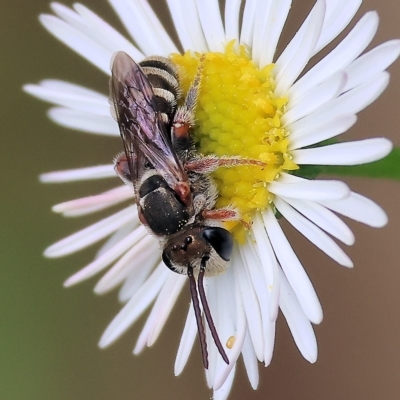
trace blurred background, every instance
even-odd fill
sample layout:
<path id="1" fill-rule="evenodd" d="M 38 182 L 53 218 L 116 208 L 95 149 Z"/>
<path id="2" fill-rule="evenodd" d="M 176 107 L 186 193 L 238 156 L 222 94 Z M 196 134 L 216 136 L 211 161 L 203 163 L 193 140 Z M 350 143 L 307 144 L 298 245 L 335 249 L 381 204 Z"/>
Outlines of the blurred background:
<path id="1" fill-rule="evenodd" d="M 0 241 L 0 399 L 82 400 L 131 399 L 208 399 L 212 394 L 206 387 L 197 343 L 188 365 L 180 377 L 173 377 L 173 364 L 186 314 L 188 298 L 182 298 L 157 343 L 139 356 L 132 356 L 132 350 L 145 318 L 141 319 L 121 340 L 106 350 L 99 350 L 97 344 L 102 332 L 120 308 L 114 292 L 101 298 L 92 294 L 93 280 L 67 290 L 62 285 L 64 280 L 91 260 L 95 252 L 92 248 L 72 256 L 55 260 L 43 259 L 42 250 L 53 242 L 97 220 L 98 215 L 74 219 L 63 219 L 49 210 L 53 204 L 99 192 L 114 185 L 112 181 L 55 185 L 39 184 L 38 175 L 44 172 L 107 163 L 122 149 L 118 140 L 71 131 L 55 125 L 46 116 L 47 105 L 22 93 L 21 86 L 47 78 L 57 78 L 78 83 L 107 93 L 108 78 L 48 34 L 39 24 L 37 16 L 50 10 L 47 0 L 2 0 L 0 16 L 2 68 L 0 77 L 1 153 L 2 173 Z M 319 347 L 319 359 L 313 366 L 301 357 L 281 315 L 278 322 L 275 355 L 269 368 L 260 367 L 260 384 L 257 391 L 251 390 L 241 360 L 230 399 L 400 399 L 400 319 L 399 216 L 400 182 L 361 179 L 345 179 L 355 191 L 360 192 L 378 202 L 389 213 L 388 227 L 377 230 L 347 220 L 357 237 L 354 247 L 347 249 L 356 266 L 352 271 L 338 266 L 285 224 L 286 232 L 315 286 L 323 306 L 325 318 L 321 326 L 315 326 Z M 379 100 L 360 114 L 358 123 L 346 138 L 385 136 L 400 146 L 400 61 L 390 69 L 392 83 Z M 400 2 L 365 0 L 356 19 L 372 8 L 379 12 L 381 24 L 371 47 L 389 39 L 400 37 Z M 281 46 L 286 43 L 310 9 L 314 1 L 296 0 Z M 125 34 L 121 25 L 106 1 L 86 0 L 85 4 Z M 168 26 L 169 22 L 163 0 L 151 2 Z"/>

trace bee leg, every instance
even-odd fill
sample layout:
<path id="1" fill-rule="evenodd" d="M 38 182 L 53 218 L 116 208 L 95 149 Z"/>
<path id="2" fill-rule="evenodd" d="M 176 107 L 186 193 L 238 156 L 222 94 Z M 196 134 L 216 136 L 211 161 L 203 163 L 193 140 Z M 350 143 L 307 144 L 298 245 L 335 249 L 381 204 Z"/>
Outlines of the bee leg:
<path id="1" fill-rule="evenodd" d="M 132 178 L 127 158 L 125 152 L 123 152 L 119 154 L 114 158 L 114 169 L 117 174 L 120 178 L 123 181 L 128 184 L 132 184 Z"/>
<path id="2" fill-rule="evenodd" d="M 211 155 L 200 158 L 186 162 L 184 166 L 186 170 L 202 174 L 208 174 L 212 172 L 221 167 L 233 167 L 245 165 L 250 166 L 255 166 L 264 167 L 267 165 L 263 162 L 258 160 L 252 159 L 243 158 L 236 156 L 228 156 L 218 157 L 214 155 Z"/>
<path id="3" fill-rule="evenodd" d="M 203 218 L 207 219 L 223 221 L 238 221 L 247 229 L 251 229 L 251 224 L 250 224 L 240 217 L 239 211 L 231 207 L 227 207 L 223 208 L 208 210 L 204 210 L 202 213 Z"/>
<path id="4" fill-rule="evenodd" d="M 195 125 L 195 119 L 194 115 L 199 93 L 201 81 L 201 76 L 203 69 L 204 56 L 202 56 L 199 62 L 199 65 L 196 76 L 189 89 L 185 101 L 183 105 L 178 107 L 173 118 L 171 132 L 172 143 L 175 148 L 186 144 L 190 139 L 190 129 Z"/>
<path id="5" fill-rule="evenodd" d="M 222 208 L 209 210 L 203 210 L 202 212 L 202 216 L 206 219 L 216 220 L 223 221 L 235 221 L 240 220 L 240 215 L 239 211 L 231 207 L 226 207 Z"/>
<path id="6" fill-rule="evenodd" d="M 203 210 L 207 200 L 205 195 L 203 194 L 199 194 L 195 196 L 193 200 L 193 206 L 195 211 L 195 215 L 197 215 Z"/>

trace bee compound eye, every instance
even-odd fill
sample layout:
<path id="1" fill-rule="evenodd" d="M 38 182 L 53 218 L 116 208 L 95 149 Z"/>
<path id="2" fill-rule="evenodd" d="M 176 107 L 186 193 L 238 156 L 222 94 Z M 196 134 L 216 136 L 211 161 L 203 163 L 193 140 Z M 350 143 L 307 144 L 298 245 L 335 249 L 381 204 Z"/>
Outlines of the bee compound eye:
<path id="1" fill-rule="evenodd" d="M 232 236 L 228 230 L 218 227 L 206 227 L 203 233 L 203 237 L 214 249 L 223 260 L 229 261 L 232 252 L 233 246 L 233 240 Z"/>
<path id="2" fill-rule="evenodd" d="M 175 271 L 175 268 L 170 259 L 166 253 L 165 249 L 162 253 L 162 259 L 164 263 L 170 270 Z"/>

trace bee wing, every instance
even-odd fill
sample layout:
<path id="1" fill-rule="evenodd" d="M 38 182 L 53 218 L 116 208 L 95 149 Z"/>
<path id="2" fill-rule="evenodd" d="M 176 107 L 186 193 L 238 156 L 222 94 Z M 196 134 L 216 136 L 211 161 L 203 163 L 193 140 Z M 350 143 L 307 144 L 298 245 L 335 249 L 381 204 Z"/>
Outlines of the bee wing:
<path id="1" fill-rule="evenodd" d="M 188 184 L 188 177 L 172 146 L 156 104 L 153 89 L 147 77 L 139 66 L 125 52 L 117 52 L 112 63 L 112 75 L 110 81 L 110 102 L 113 106 L 115 113 L 114 117 L 118 123 L 133 182 L 135 187 L 144 171 L 146 161 L 149 161 L 174 191 L 182 183 Z"/>

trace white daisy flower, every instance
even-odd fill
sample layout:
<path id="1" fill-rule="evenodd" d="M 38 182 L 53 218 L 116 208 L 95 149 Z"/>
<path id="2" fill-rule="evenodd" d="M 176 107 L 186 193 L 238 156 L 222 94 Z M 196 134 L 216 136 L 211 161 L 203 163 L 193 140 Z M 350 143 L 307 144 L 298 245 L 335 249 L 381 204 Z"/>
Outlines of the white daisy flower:
<path id="1" fill-rule="evenodd" d="M 105 73 L 110 75 L 110 60 L 115 52 L 124 51 L 138 62 L 151 55 L 168 56 L 179 68 L 182 86 L 185 92 L 195 75 L 200 54 L 204 54 L 204 65 L 194 133 L 201 154 L 236 155 L 262 160 L 268 165 L 261 173 L 248 166 L 218 170 L 213 174 L 219 190 L 218 206 L 233 204 L 251 225 L 251 229 L 230 225 L 236 241 L 230 264 L 225 273 L 206 279 L 207 297 L 218 333 L 229 359 L 228 365 L 222 360 L 206 328 L 206 334 L 209 345 L 209 367 L 206 371 L 207 385 L 214 390 L 214 399 L 227 399 L 233 380 L 237 359 L 242 355 L 250 383 L 255 390 L 259 381 L 257 360 L 269 366 L 274 348 L 275 322 L 280 308 L 299 350 L 311 364 L 317 359 L 317 345 L 312 325 L 322 322 L 322 308 L 312 284 L 280 226 L 278 216 L 284 218 L 315 245 L 342 266 L 353 267 L 353 263 L 333 238 L 347 245 L 354 244 L 354 235 L 338 214 L 374 227 L 383 227 L 388 220 L 384 211 L 372 201 L 350 190 L 345 183 L 333 180 L 310 180 L 305 166 L 364 164 L 383 158 L 391 151 L 392 143 L 383 137 L 336 144 L 331 140 L 349 129 L 356 121 L 356 114 L 377 99 L 389 83 L 389 75 L 385 70 L 400 55 L 400 40 L 388 41 L 363 54 L 378 29 L 378 14 L 372 11 L 364 15 L 332 51 L 304 73 L 310 59 L 336 38 L 348 26 L 361 4 L 361 0 L 318 0 L 301 27 L 280 55 L 276 53 L 277 45 L 291 6 L 291 1 L 227 0 L 223 16 L 216 0 L 166 0 L 180 41 L 174 43 L 151 8 L 145 0 L 108 0 L 132 38 L 132 43 L 82 4 L 74 4 L 72 9 L 58 3 L 50 4 L 55 15 L 40 15 L 40 21 L 49 32 Z M 170 271 L 161 261 L 158 241 L 140 224 L 135 208 L 132 189 L 118 181 L 115 188 L 97 195 L 54 205 L 53 210 L 65 216 L 87 215 L 121 203 L 126 204 L 122 210 L 50 246 L 45 252 L 46 257 L 58 257 L 77 252 L 108 237 L 93 261 L 67 280 L 64 285 L 71 286 L 108 269 L 95 287 L 95 293 L 103 294 L 120 285 L 119 298 L 125 305 L 103 334 L 99 345 L 104 348 L 114 342 L 151 306 L 151 310 L 134 349 L 136 355 L 156 341 L 187 280 L 185 276 Z M 90 133 L 119 136 L 118 126 L 110 114 L 107 95 L 65 81 L 45 80 L 38 84 L 25 86 L 26 92 L 58 106 L 49 110 L 49 117 L 60 125 Z M 43 174 L 42 181 L 55 183 L 116 177 L 113 164 Z M 197 331 L 193 310 L 189 308 L 175 363 L 175 375 L 181 374 L 191 352 Z"/>

